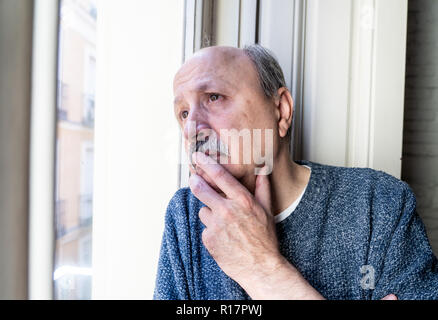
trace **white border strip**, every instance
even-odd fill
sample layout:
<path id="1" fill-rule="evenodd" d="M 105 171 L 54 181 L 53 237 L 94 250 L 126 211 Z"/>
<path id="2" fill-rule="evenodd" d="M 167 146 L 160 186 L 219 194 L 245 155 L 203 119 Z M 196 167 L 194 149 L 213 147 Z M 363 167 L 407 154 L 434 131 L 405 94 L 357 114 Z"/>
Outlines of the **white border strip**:
<path id="1" fill-rule="evenodd" d="M 54 208 L 55 154 L 57 67 L 58 33 L 58 16 L 59 0 L 36 0 L 34 10 L 32 73 L 31 124 L 30 165 L 30 182 L 29 189 L 30 195 L 29 218 L 29 299 L 53 299 L 53 268 L 54 246 Z"/>

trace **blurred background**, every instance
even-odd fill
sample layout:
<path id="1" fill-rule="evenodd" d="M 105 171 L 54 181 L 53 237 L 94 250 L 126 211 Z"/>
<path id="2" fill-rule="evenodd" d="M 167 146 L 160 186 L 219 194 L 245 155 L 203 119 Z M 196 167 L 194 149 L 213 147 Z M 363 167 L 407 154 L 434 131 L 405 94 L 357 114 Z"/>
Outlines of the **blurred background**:
<path id="1" fill-rule="evenodd" d="M 409 183 L 417 197 L 417 209 L 424 222 L 435 254 L 438 250 L 438 2 L 434 0 L 241 0 L 0 0 L 0 299 L 152 299 L 166 207 L 175 190 L 187 186 L 188 170 L 177 123 L 173 114 L 172 80 L 180 65 L 200 48 L 215 45 L 242 47 L 246 44 L 258 43 L 272 50 L 281 64 L 295 103 L 292 157 L 331 165 L 372 168 L 384 171 Z"/>

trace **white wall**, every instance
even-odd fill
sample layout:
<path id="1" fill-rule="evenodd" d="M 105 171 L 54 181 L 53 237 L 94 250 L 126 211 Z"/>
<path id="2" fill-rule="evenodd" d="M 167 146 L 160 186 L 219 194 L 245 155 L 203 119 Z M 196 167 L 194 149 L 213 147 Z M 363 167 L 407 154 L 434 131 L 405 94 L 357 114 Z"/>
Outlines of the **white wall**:
<path id="1" fill-rule="evenodd" d="M 308 0 L 306 11 L 303 118 L 303 158 L 317 162 L 339 166 L 358 167 L 368 167 L 386 172 L 398 178 L 401 174 L 402 135 L 405 62 L 407 12 L 407 0 Z"/>
<path id="2" fill-rule="evenodd" d="M 174 74 L 181 64 L 183 48 L 183 1 L 105 0 L 98 2 L 97 50 L 97 79 L 95 137 L 93 243 L 93 279 L 92 298 L 97 299 L 151 299 L 153 294 L 166 207 L 171 197 L 177 188 L 179 139 L 177 123 L 173 114 L 172 82 Z"/>
<path id="3" fill-rule="evenodd" d="M 25 0 L 14 0 L 12 1 L 0 1 L 0 145 L 0 299 L 26 299 L 28 295 L 27 273 L 28 251 L 27 235 L 28 215 L 28 184 L 30 103 L 31 99 L 30 91 L 31 87 L 30 77 L 31 73 L 32 31 L 33 2 Z"/>
<path id="4" fill-rule="evenodd" d="M 402 178 L 410 184 L 416 194 L 418 211 L 424 222 L 435 253 L 438 254 L 438 1 L 434 0 L 409 1 L 409 12 L 407 58 L 405 107 L 403 153 Z"/>

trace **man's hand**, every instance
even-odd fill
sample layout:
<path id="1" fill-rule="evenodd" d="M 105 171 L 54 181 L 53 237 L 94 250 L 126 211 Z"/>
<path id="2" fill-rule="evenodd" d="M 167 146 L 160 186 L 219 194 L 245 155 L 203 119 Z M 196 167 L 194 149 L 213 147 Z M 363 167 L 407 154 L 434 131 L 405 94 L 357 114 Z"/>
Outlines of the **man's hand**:
<path id="1" fill-rule="evenodd" d="M 199 218 L 206 227 L 202 234 L 202 239 L 205 246 L 222 270 L 233 279 L 238 282 L 243 282 L 253 279 L 255 274 L 261 276 L 275 270 L 281 260 L 275 229 L 274 219 L 271 210 L 271 202 L 269 182 L 267 176 L 258 176 L 256 186 L 255 197 L 222 166 L 213 159 L 197 151 L 194 155 L 193 159 L 202 173 L 209 176 L 227 197 L 222 196 L 211 187 L 200 175 L 192 174 L 190 178 L 190 187 L 194 195 L 207 206 L 200 209 Z"/>
<path id="2" fill-rule="evenodd" d="M 199 213 L 200 220 L 206 227 L 202 234 L 203 243 L 220 268 L 231 278 L 241 285 L 253 299 L 309 299 L 322 297 L 279 252 L 274 219 L 271 209 L 271 199 L 269 179 L 266 175 L 257 175 L 254 196 L 222 166 L 213 159 L 201 153 L 193 153 L 193 160 L 197 166 L 199 174 L 192 174 L 189 181 L 190 187 L 194 195 L 208 207 L 202 207 Z M 204 179 L 206 174 L 222 192 L 223 196 L 213 189 Z"/>

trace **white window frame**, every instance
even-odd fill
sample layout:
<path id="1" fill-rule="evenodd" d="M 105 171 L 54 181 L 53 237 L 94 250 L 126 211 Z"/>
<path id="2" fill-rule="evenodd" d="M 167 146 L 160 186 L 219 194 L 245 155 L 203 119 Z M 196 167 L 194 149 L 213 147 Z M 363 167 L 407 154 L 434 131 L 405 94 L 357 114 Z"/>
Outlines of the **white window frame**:
<path id="1" fill-rule="evenodd" d="M 53 259 L 55 235 L 54 223 L 55 185 L 56 169 L 55 165 L 56 145 L 56 118 L 57 100 L 56 96 L 57 86 L 59 7 L 59 0 L 36 0 L 34 10 L 32 81 L 30 165 L 29 204 L 29 268 L 28 272 L 29 282 L 29 299 L 53 299 L 53 269 L 54 263 Z"/>

